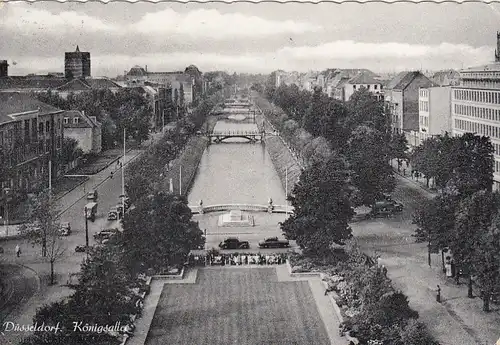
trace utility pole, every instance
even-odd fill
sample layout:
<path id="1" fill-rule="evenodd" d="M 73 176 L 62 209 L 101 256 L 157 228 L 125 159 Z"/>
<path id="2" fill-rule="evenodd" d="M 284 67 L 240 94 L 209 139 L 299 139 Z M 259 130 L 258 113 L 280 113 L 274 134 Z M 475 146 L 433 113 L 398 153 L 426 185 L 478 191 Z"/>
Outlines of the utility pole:
<path id="1" fill-rule="evenodd" d="M 285 221 L 288 215 L 288 167 L 286 167 L 285 174 L 285 197 L 286 195 L 285 204 Z"/>
<path id="2" fill-rule="evenodd" d="M 182 196 L 182 165 L 180 165 L 179 174 L 179 195 Z"/>
<path id="3" fill-rule="evenodd" d="M 48 194 L 49 208 L 51 208 L 52 195 L 52 163 L 51 158 L 49 158 L 48 167 Z M 46 226 L 43 226 L 43 230 L 42 249 L 42 256 L 46 258 L 47 252 L 47 231 Z M 52 224 L 50 216 L 49 215 L 48 225 L 50 228 Z M 48 211 L 51 212 L 51 210 Z"/>
<path id="4" fill-rule="evenodd" d="M 122 183 L 122 199 L 123 215 L 124 217 L 125 209 L 125 193 L 124 174 L 125 159 L 126 151 L 126 130 L 124 127 L 123 134 L 123 155 L 121 167 Z"/>
<path id="5" fill-rule="evenodd" d="M 165 127 L 165 109 L 163 109 L 162 116 L 162 132 L 164 135 Z"/>
<path id="6" fill-rule="evenodd" d="M 87 207 L 86 205 L 84 209 L 85 227 L 85 235 L 86 245 L 86 249 L 85 251 L 87 255 L 87 260 L 88 258 L 89 240 L 88 226 L 87 211 Z"/>

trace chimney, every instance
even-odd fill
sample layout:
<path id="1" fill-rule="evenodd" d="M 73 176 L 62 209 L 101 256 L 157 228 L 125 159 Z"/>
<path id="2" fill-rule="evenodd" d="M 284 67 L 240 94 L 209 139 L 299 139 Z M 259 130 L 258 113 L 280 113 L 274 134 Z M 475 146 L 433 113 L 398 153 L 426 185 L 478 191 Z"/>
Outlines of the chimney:
<path id="1" fill-rule="evenodd" d="M 145 65 L 145 70 L 147 73 L 148 68 L 147 70 L 147 65 Z"/>

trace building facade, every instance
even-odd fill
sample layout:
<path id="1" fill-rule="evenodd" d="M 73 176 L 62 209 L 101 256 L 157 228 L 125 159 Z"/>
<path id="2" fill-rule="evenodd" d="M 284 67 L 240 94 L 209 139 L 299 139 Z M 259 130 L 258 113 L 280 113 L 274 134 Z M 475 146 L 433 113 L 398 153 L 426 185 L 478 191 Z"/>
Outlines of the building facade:
<path id="1" fill-rule="evenodd" d="M 357 91 L 362 88 L 366 88 L 370 92 L 378 99 L 383 99 L 383 86 L 381 82 L 375 79 L 367 73 L 362 72 L 356 76 L 348 80 L 344 85 L 343 100 L 348 101 L 353 94 Z"/>
<path id="2" fill-rule="evenodd" d="M 63 138 L 63 111 L 32 98 L 28 94 L 16 93 L 0 93 L 0 149 L 3 159 L 2 165 L 6 172 L 0 176 L 0 216 L 4 218 L 8 207 L 13 205 L 18 200 L 26 199 L 27 194 L 48 186 L 49 161 L 53 178 L 58 176 L 61 168 L 58 163 L 58 157 L 61 151 Z"/>
<path id="3" fill-rule="evenodd" d="M 75 52 L 65 52 L 65 75 L 66 79 L 81 78 L 91 77 L 91 58 L 89 52 L 81 52 L 77 45 Z"/>
<path id="4" fill-rule="evenodd" d="M 433 82 L 419 71 L 401 72 L 387 84 L 384 94 L 384 98 L 391 117 L 391 128 L 394 133 L 403 133 L 407 135 L 413 132 L 419 132 L 419 89 L 435 86 Z"/>
<path id="5" fill-rule="evenodd" d="M 411 146 L 418 146 L 425 140 L 431 137 L 448 133 L 452 133 L 451 118 L 451 86 L 447 86 L 445 87 L 438 87 L 420 88 L 419 93 L 419 128 L 418 135 L 413 137 L 413 142 L 409 142 Z"/>
<path id="6" fill-rule="evenodd" d="M 78 142 L 78 146 L 85 154 L 92 153 L 98 154 L 102 149 L 102 136 L 101 123 L 98 122 L 95 116 L 87 116 L 84 111 L 70 110 L 63 113 L 63 123 L 64 137 L 74 139 Z"/>
<path id="7" fill-rule="evenodd" d="M 500 63 L 493 63 L 487 65 L 470 68 L 460 71 L 460 85 L 452 87 L 451 103 L 452 125 L 452 133 L 457 136 L 467 132 L 490 137 L 492 143 L 494 148 L 494 190 L 500 190 Z"/>

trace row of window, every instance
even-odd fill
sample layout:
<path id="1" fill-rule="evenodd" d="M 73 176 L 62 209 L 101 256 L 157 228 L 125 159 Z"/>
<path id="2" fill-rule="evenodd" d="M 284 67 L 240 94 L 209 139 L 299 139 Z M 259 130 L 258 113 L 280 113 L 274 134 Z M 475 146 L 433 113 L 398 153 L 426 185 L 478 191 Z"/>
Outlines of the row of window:
<path id="1" fill-rule="evenodd" d="M 500 89 L 500 80 L 496 81 L 484 80 L 485 81 L 469 80 L 462 80 L 460 84 L 460 85 L 464 87 L 477 88 L 496 89 Z"/>
<path id="2" fill-rule="evenodd" d="M 359 88 L 361 88 L 363 87 L 369 90 L 371 90 L 371 86 L 373 85 L 373 90 L 379 90 L 378 87 L 380 85 L 374 84 L 369 84 L 365 85 L 359 85 Z M 353 85 L 353 89 L 356 90 L 358 85 Z M 383 86 L 381 84 L 380 86 L 380 90 L 382 90 Z"/>
<path id="3" fill-rule="evenodd" d="M 419 101 L 419 111 L 422 111 L 429 112 L 429 102 L 427 101 Z"/>
<path id="4" fill-rule="evenodd" d="M 80 119 L 79 117 L 74 117 L 72 122 L 74 124 L 78 124 Z M 64 117 L 64 124 L 69 124 L 70 122 L 70 118 L 68 117 Z"/>
<path id="5" fill-rule="evenodd" d="M 419 96 L 421 97 L 428 98 L 429 96 L 429 91 L 425 89 L 419 89 Z"/>
<path id="6" fill-rule="evenodd" d="M 496 78 L 500 79 L 500 71 L 478 71 L 476 72 L 462 72 L 462 78 L 487 78 L 485 77 L 492 78 Z"/>
<path id="7" fill-rule="evenodd" d="M 498 122 L 500 121 L 500 108 L 498 109 L 486 108 L 473 106 L 469 105 L 455 104 L 454 107 L 454 114 L 475 117 L 481 119 Z"/>
<path id="8" fill-rule="evenodd" d="M 478 102 L 493 104 L 500 104 L 500 92 L 494 91 L 469 90 L 454 90 L 454 99 L 458 100 L 462 100 Z"/>
<path id="9" fill-rule="evenodd" d="M 419 125 L 425 127 L 429 127 L 429 117 L 427 116 L 419 116 Z"/>
<path id="10" fill-rule="evenodd" d="M 497 139 L 500 139 L 500 127 L 489 125 L 484 124 L 466 120 L 456 119 L 454 124 L 455 128 L 464 131 L 468 132 L 475 133 Z"/>
<path id="11" fill-rule="evenodd" d="M 500 172 L 500 162 L 495 160 L 494 168 L 494 172 L 496 173 Z"/>

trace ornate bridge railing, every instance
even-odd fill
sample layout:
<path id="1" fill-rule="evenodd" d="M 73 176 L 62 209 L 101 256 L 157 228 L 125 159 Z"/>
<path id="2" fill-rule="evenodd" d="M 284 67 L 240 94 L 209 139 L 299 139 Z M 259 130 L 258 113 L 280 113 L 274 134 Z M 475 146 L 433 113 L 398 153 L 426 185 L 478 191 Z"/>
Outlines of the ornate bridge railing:
<path id="1" fill-rule="evenodd" d="M 293 207 L 284 205 L 272 205 L 270 210 L 270 205 L 248 204 L 219 204 L 215 205 L 206 205 L 208 206 L 191 205 L 189 206 L 193 214 L 199 214 L 224 211 L 237 210 L 255 212 L 285 213 L 286 212 L 289 214 L 293 214 Z"/>

